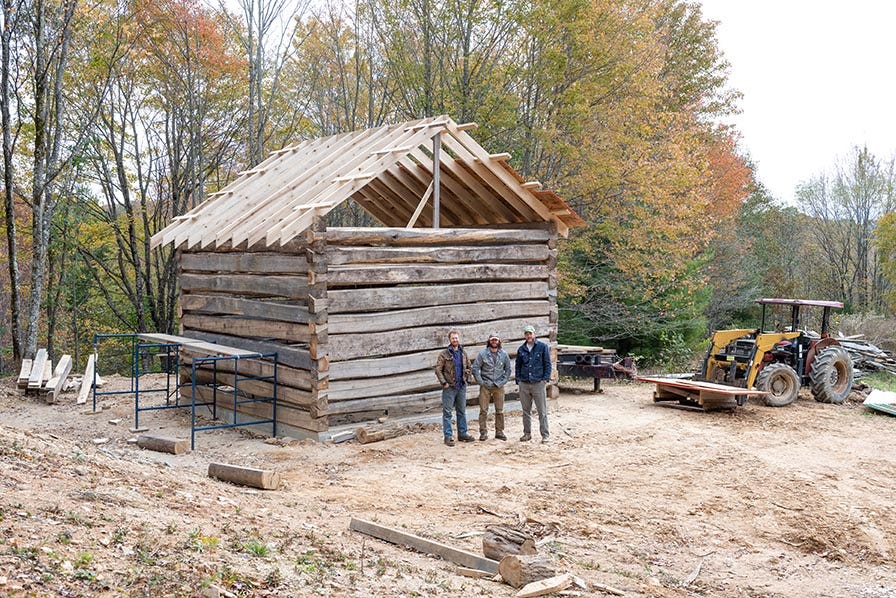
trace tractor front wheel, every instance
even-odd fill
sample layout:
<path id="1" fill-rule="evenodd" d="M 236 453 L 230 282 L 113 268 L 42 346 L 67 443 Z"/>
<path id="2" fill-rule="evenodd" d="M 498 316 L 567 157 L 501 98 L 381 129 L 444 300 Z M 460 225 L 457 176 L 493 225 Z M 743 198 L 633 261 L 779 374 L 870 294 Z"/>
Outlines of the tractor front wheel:
<path id="1" fill-rule="evenodd" d="M 793 368 L 783 363 L 773 363 L 765 366 L 758 374 L 755 383 L 756 389 L 770 393 L 764 396 L 765 405 L 775 407 L 782 407 L 790 404 L 797 398 L 800 387 L 799 376 Z"/>
<path id="2" fill-rule="evenodd" d="M 843 403 L 852 390 L 853 374 L 852 361 L 847 351 L 840 346 L 833 345 L 826 348 L 817 354 L 811 366 L 809 375 L 812 394 L 817 402 L 839 404 Z"/>

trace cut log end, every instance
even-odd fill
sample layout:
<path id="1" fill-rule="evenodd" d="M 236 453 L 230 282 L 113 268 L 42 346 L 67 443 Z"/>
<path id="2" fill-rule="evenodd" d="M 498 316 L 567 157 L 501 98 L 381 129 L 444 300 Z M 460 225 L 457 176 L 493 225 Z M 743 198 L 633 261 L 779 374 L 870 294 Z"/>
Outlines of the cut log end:
<path id="1" fill-rule="evenodd" d="M 279 488 L 281 481 L 279 473 L 274 471 L 249 468 L 233 465 L 218 463 L 210 463 L 208 469 L 208 476 L 214 478 L 239 485 L 252 487 L 267 490 L 275 490 Z"/>

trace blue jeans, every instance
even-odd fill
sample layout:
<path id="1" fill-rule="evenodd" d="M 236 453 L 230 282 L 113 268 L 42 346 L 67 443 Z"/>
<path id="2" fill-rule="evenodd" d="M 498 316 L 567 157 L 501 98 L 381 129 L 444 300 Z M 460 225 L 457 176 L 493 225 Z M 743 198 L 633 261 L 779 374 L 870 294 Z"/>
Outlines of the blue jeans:
<path id="1" fill-rule="evenodd" d="M 445 438 L 452 438 L 452 411 L 456 411 L 457 415 L 457 421 L 458 437 L 467 434 L 466 407 L 466 385 L 459 388 L 452 387 L 448 388 L 443 388 L 441 397 L 443 410 L 443 430 Z"/>

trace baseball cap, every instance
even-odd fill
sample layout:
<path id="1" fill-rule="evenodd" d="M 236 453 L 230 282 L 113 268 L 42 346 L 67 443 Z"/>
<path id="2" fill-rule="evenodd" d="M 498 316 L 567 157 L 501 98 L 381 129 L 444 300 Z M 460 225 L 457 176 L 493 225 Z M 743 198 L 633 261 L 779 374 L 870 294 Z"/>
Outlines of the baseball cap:
<path id="1" fill-rule="evenodd" d="M 530 325 L 527 325 L 524 329 L 524 333 L 528 333 L 530 332 L 534 334 L 535 332 L 535 330 L 534 326 Z"/>
<path id="2" fill-rule="evenodd" d="M 495 339 L 501 340 L 499 335 L 498 334 L 493 332 L 493 333 L 490 334 L 488 338 L 489 341 L 494 338 Z"/>

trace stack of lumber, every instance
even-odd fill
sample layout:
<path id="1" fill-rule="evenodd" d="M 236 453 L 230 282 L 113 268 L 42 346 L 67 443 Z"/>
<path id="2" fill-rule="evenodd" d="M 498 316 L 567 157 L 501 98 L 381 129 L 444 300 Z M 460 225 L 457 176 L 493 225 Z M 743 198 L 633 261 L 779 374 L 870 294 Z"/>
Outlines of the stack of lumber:
<path id="1" fill-rule="evenodd" d="M 33 359 L 27 359 L 23 360 L 17 382 L 17 386 L 24 394 L 37 395 L 43 398 L 49 403 L 54 403 L 65 385 L 68 376 L 72 368 L 72 359 L 70 355 L 62 355 L 54 370 L 52 362 L 49 358 L 46 349 L 39 349 Z"/>
<path id="2" fill-rule="evenodd" d="M 885 371 L 896 375 L 896 362 L 891 353 L 881 349 L 869 342 L 856 338 L 852 337 L 848 339 L 842 338 L 837 340 L 841 345 L 850 355 L 857 374 L 861 371 L 875 372 L 876 371 Z"/>

